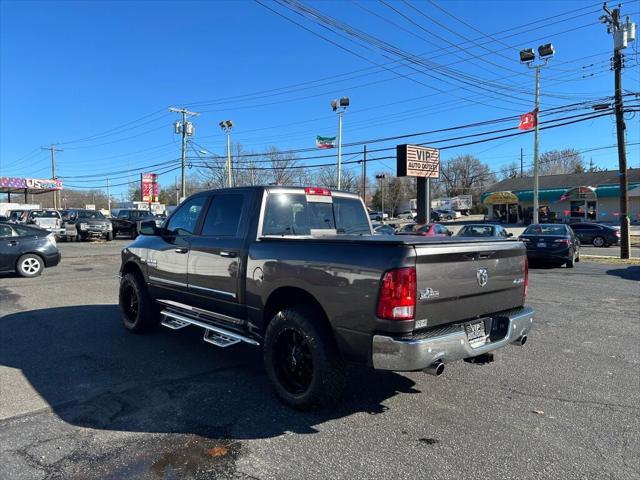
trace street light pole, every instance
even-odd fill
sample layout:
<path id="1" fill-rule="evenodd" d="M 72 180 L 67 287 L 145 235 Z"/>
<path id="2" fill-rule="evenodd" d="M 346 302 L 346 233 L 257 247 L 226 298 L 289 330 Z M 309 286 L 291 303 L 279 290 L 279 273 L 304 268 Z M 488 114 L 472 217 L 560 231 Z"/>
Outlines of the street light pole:
<path id="1" fill-rule="evenodd" d="M 534 171 L 533 173 L 534 177 L 533 196 L 533 223 L 537 224 L 539 220 L 539 128 L 538 124 L 539 100 L 540 65 L 536 65 L 535 70 L 536 70 L 535 83 L 535 112 L 536 118 L 534 136 L 534 163 L 533 167 Z"/>
<path id="2" fill-rule="evenodd" d="M 341 188 L 341 159 L 342 137 L 342 125 L 343 111 L 339 111 L 338 114 L 339 121 L 338 134 L 338 148 L 337 171 L 337 189 L 340 190 Z"/>
<path id="3" fill-rule="evenodd" d="M 226 163 L 227 179 L 227 187 L 231 188 L 233 186 L 232 175 L 231 150 L 230 136 L 234 123 L 230 120 L 224 120 L 219 123 L 219 126 L 225 131 L 227 140 L 227 159 Z"/>
<path id="4" fill-rule="evenodd" d="M 340 190 L 341 188 L 341 160 L 342 138 L 342 132 L 343 114 L 346 109 L 349 105 L 350 101 L 348 97 L 343 97 L 339 100 L 335 99 L 331 101 L 331 106 L 334 112 L 337 112 L 339 120 L 338 130 L 338 134 L 337 173 L 337 189 Z"/>
<path id="5" fill-rule="evenodd" d="M 539 128 L 538 124 L 539 122 L 540 70 L 542 66 L 546 65 L 549 60 L 556 52 L 551 43 L 538 46 L 538 58 L 544 62 L 533 65 L 536 57 L 533 49 L 527 49 L 520 51 L 520 61 L 525 64 L 530 68 L 535 68 L 535 103 L 534 114 L 535 118 L 534 129 L 534 160 L 533 175 L 534 179 L 533 192 L 533 223 L 536 224 L 539 220 Z"/>

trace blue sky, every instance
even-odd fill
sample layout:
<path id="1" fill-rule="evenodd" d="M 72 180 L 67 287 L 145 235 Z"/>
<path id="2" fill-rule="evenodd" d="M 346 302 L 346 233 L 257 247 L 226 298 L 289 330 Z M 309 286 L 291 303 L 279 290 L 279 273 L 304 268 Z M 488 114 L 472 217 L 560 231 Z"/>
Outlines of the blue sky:
<path id="1" fill-rule="evenodd" d="M 313 148 L 316 135 L 335 135 L 338 121 L 329 104 L 330 100 L 347 94 L 352 101 L 344 119 L 344 143 L 450 127 L 515 115 L 533 109 L 534 73 L 518 62 L 518 50 L 552 41 L 558 53 L 542 71 L 542 109 L 596 99 L 613 93 L 613 73 L 608 71 L 613 39 L 597 21 L 601 3 L 576 1 L 375 1 L 368 0 L 303 3 L 407 54 L 421 57 L 419 67 L 404 66 L 389 52 L 342 37 L 278 4 L 263 0 L 264 4 L 300 24 L 296 25 L 253 1 L 34 2 L 0 1 L 0 176 L 50 177 L 49 153 L 38 147 L 59 142 L 58 173 L 68 185 L 102 186 L 108 173 L 114 185 L 138 178 L 140 170 L 165 161 L 160 171 L 180 156 L 179 141 L 170 124 L 178 118 L 166 110 L 169 105 L 186 106 L 202 114 L 194 120 L 197 146 L 222 155 L 225 141 L 217 122 L 229 118 L 235 122 L 233 140 L 258 153 L 272 144 L 282 149 Z M 586 150 L 615 144 L 615 124 L 609 116 L 541 132 L 541 151 L 566 148 Z M 461 153 L 472 153 L 498 171 L 511 161 L 519 161 L 520 147 L 524 148 L 526 165 L 532 159 L 533 136 L 522 136 L 442 151 L 445 159 Z M 622 86 L 631 91 L 640 91 L 640 70 L 635 49 L 628 49 Z M 428 142 L 449 137 L 514 126 L 518 121 L 412 138 L 409 142 Z M 615 148 L 584 153 L 600 167 L 617 168 Z M 637 116 L 628 120 L 628 143 L 640 143 L 640 123 Z M 628 146 L 629 166 L 640 167 L 639 145 Z M 622 10 L 638 22 L 639 1 L 626 2 Z M 370 163 L 370 172 L 393 168 L 393 160 Z M 358 158 L 361 147 L 345 148 L 345 159 Z M 161 176 L 161 184 L 172 183 L 177 171 Z M 392 147 L 399 141 L 388 141 L 370 148 Z M 326 159 L 307 160 L 307 164 L 326 163 Z M 126 190 L 126 185 L 113 188 L 115 194 Z M 558 116 L 586 113 L 584 109 Z M 302 27 L 327 37 L 322 39 Z"/>

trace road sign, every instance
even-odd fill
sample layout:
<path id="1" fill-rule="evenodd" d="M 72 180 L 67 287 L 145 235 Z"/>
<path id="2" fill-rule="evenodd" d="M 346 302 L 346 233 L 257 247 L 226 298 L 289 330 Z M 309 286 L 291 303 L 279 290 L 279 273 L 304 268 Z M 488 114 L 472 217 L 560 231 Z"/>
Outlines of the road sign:
<path id="1" fill-rule="evenodd" d="M 440 166 L 440 156 L 439 149 L 430 147 L 403 144 L 397 146 L 397 177 L 408 176 L 427 178 L 439 178 Z"/>

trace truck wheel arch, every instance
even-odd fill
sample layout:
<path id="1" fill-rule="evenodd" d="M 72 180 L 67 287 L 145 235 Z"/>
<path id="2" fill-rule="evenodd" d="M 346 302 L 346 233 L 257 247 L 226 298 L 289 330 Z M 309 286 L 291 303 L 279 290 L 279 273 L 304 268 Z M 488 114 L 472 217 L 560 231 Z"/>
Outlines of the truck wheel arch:
<path id="1" fill-rule="evenodd" d="M 318 313 L 318 318 L 322 318 L 330 328 L 331 326 L 326 313 L 322 306 L 315 297 L 305 290 L 297 287 L 280 287 L 273 291 L 269 296 L 263 310 L 263 317 L 262 332 L 264 333 L 269 323 L 277 312 L 285 308 L 289 308 L 299 306 L 303 306 L 312 309 Z"/>
<path id="2" fill-rule="evenodd" d="M 129 273 L 132 273 L 140 276 L 141 279 L 145 279 L 142 271 L 139 265 L 132 261 L 130 261 L 126 263 L 122 269 L 121 274 L 123 276 Z"/>

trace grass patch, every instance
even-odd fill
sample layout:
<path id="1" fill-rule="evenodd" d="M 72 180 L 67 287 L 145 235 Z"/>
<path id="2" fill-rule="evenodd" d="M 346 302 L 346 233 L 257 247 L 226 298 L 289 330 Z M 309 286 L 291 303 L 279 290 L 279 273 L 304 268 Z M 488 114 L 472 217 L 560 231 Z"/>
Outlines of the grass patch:
<path id="1" fill-rule="evenodd" d="M 581 261 L 585 261 L 599 263 L 603 264 L 620 265 L 640 265 L 640 258 L 635 257 L 630 259 L 622 259 L 615 257 L 592 256 L 590 255 L 581 255 L 580 258 Z"/>

